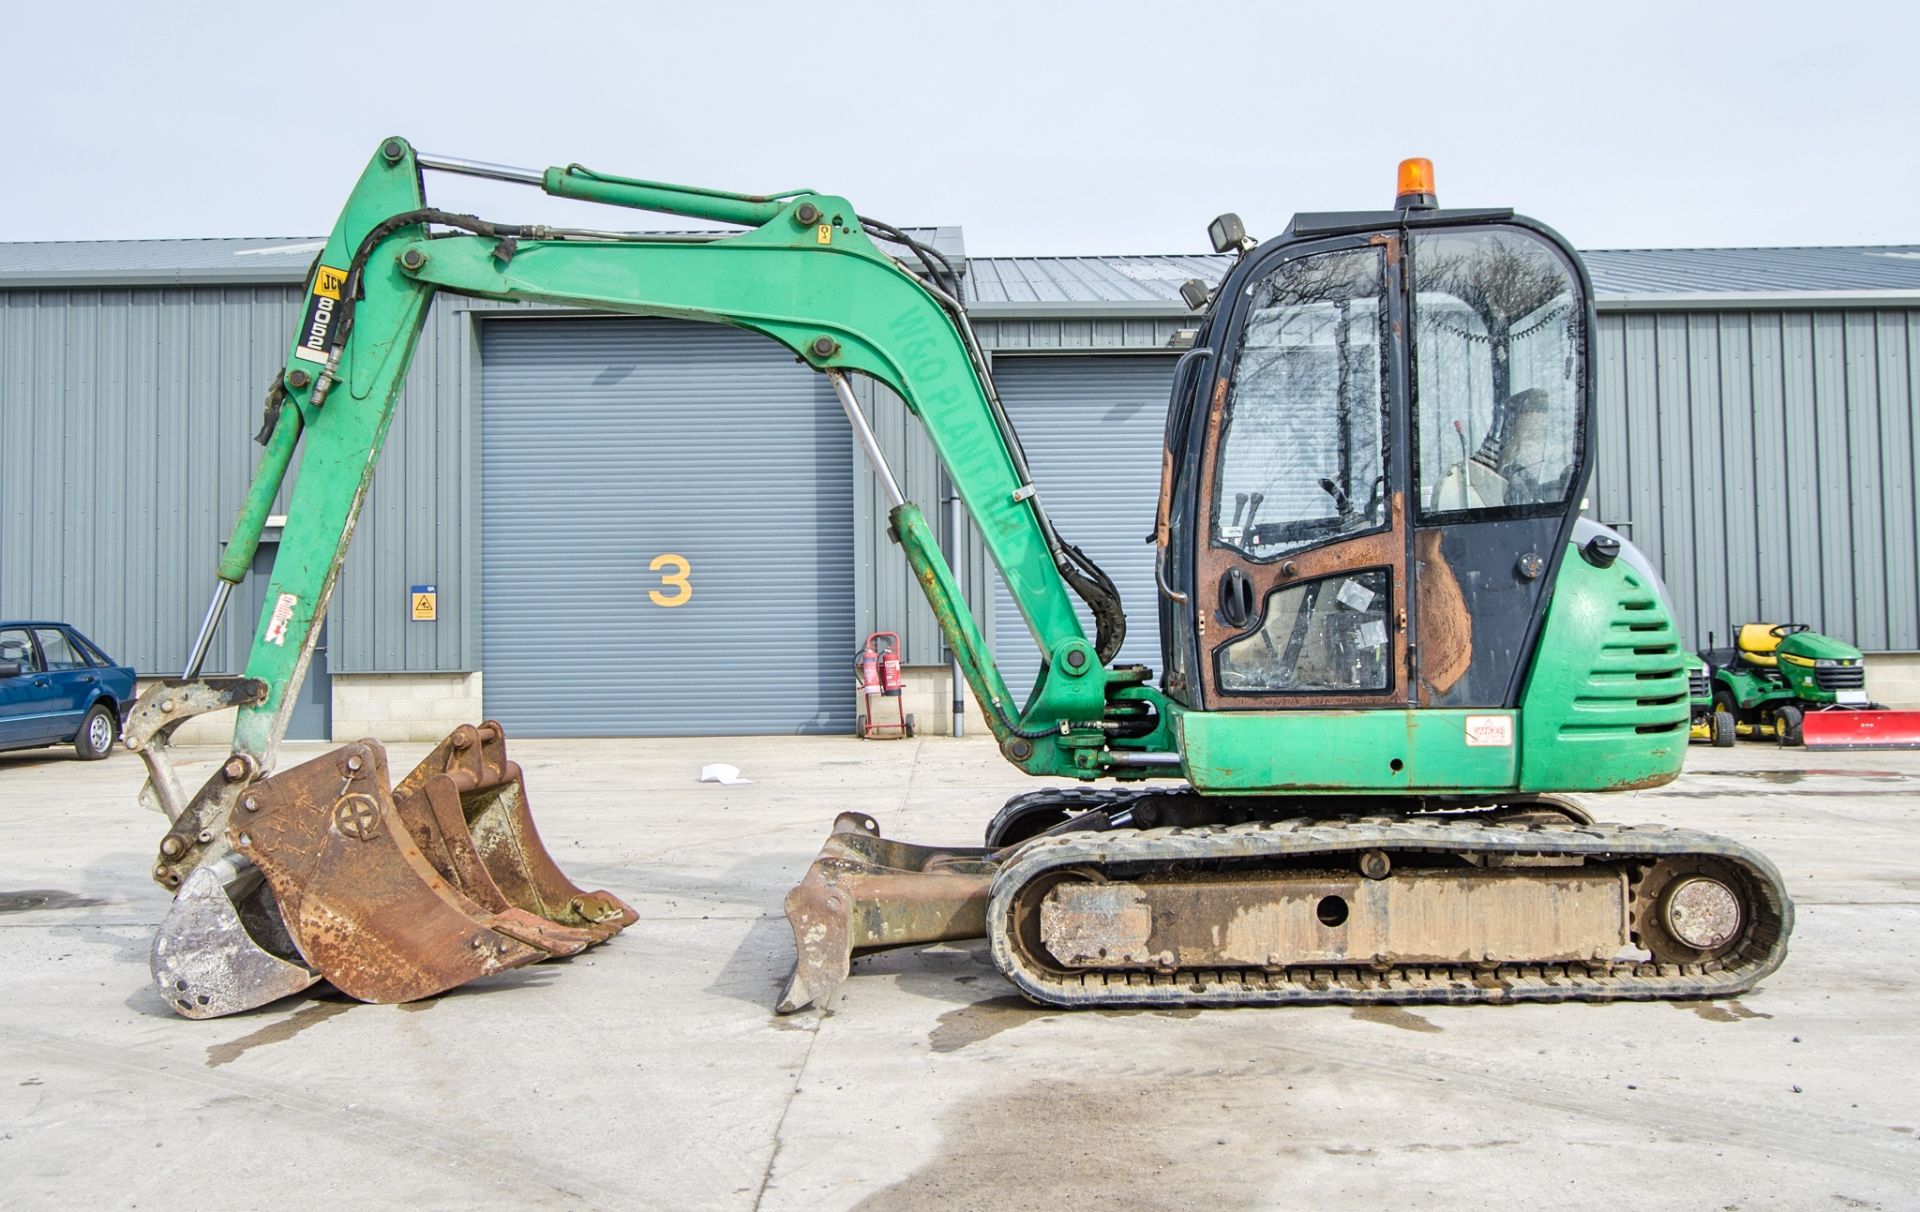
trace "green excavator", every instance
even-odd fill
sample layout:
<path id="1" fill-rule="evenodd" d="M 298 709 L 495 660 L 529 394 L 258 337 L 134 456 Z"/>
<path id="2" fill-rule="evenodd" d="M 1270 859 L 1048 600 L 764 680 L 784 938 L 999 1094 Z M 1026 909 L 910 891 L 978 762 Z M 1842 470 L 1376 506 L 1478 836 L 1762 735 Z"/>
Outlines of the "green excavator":
<path id="1" fill-rule="evenodd" d="M 780 1010 L 826 1004 L 860 953 L 984 936 L 1001 971 L 1030 999 L 1063 1006 L 1600 1000 L 1719 996 L 1745 991 L 1782 963 L 1793 907 L 1773 865 L 1738 842 L 1681 829 L 1600 824 L 1564 793 L 1652 788 L 1677 777 L 1689 734 L 1686 658 L 1652 567 L 1619 535 L 1577 517 L 1593 444 L 1591 287 L 1577 254 L 1550 229 L 1503 209 L 1440 210 L 1426 161 L 1407 161 L 1392 210 L 1299 214 L 1279 237 L 1258 244 L 1228 215 L 1210 233 L 1236 259 L 1222 284 L 1182 291 L 1203 318 L 1175 370 L 1154 533 L 1163 671 L 1116 662 L 1126 621 L 1113 581 L 1054 527 L 999 400 L 950 264 L 907 234 L 813 190 L 754 196 L 613 176 L 574 165 L 532 171 L 424 154 L 394 137 L 374 154 L 310 274 L 303 321 L 267 395 L 263 460 L 242 507 L 185 675 L 143 695 L 125 735 L 150 768 L 144 798 L 168 817 L 153 875 L 176 898 L 152 948 L 155 984 L 182 1015 L 205 1018 L 262 1004 L 323 979 L 365 1001 L 403 1001 L 603 941 L 635 919 L 618 897 L 573 886 L 542 845 L 498 724 L 459 727 L 398 783 L 371 739 L 282 770 L 277 749 L 371 481 L 416 338 L 436 292 L 726 323 L 767 335 L 829 378 L 890 505 L 891 533 L 923 588 L 1005 759 L 1029 773 L 1096 785 L 1041 789 L 1007 802 L 977 848 L 926 848 L 884 838 L 869 815 L 845 812 L 786 904 L 797 955 Z M 1014 702 L 918 506 L 904 499 L 853 396 L 848 376 L 865 374 L 898 394 L 924 424 L 1044 658 L 1027 702 Z M 424 169 L 523 182 L 553 195 L 728 224 L 729 230 L 671 236 L 500 223 L 427 205 Z M 244 675 L 199 676 L 228 595 L 246 573 L 296 448 L 302 457 Z M 238 707 L 231 758 L 196 792 L 181 787 L 168 751 L 182 721 Z"/>

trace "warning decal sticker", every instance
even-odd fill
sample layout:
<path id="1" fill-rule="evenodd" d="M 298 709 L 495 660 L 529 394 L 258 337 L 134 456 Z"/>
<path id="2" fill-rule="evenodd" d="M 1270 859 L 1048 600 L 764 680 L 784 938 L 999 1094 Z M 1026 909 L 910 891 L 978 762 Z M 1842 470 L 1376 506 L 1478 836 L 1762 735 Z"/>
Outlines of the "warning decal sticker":
<path id="1" fill-rule="evenodd" d="M 1468 716 L 1465 720 L 1465 743 L 1471 747 L 1510 747 L 1513 743 L 1513 719 L 1508 716 Z"/>
<path id="2" fill-rule="evenodd" d="M 286 631 L 299 600 L 296 595 L 283 593 L 278 596 L 265 636 L 266 642 L 279 646 L 284 646 L 286 641 Z"/>

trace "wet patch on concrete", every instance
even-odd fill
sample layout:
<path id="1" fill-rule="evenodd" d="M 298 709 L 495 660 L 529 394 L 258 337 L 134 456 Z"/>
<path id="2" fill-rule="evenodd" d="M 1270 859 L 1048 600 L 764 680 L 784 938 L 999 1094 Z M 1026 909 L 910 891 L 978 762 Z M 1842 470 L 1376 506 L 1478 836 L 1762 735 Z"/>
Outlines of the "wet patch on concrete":
<path id="1" fill-rule="evenodd" d="M 1773 1019 L 1772 1014 L 1751 1010 L 1736 999 L 1723 1002 L 1680 1002 L 1672 1003 L 1678 1008 L 1690 1011 L 1705 1020 L 1715 1022 L 1732 1022 L 1756 1019 Z"/>
<path id="2" fill-rule="evenodd" d="M 62 910 L 88 907 L 105 903 L 102 899 L 82 896 L 67 891 L 48 889 L 29 889 L 14 891 L 0 891 L 0 913 L 7 913 Z"/>
<path id="3" fill-rule="evenodd" d="M 1057 1016 L 1058 1012 L 1039 1007 L 1018 996 L 1003 996 L 960 1007 L 942 1014 L 927 1039 L 935 1053 L 953 1052 L 1028 1022 Z"/>
<path id="4" fill-rule="evenodd" d="M 1350 1015 L 1355 1020 L 1374 1023 L 1422 1033 L 1440 1033 L 1444 1029 L 1419 1015 L 1402 1007 L 1394 1006 L 1364 1006 L 1354 1008 Z"/>
<path id="5" fill-rule="evenodd" d="M 1806 769 L 1772 770 L 1718 770 L 1698 772 L 1705 777 L 1720 778 L 1745 778 L 1783 785 L 1799 784 L 1809 777 L 1840 777 L 1879 781 L 1905 782 L 1908 776 L 1899 771 L 1885 770 L 1861 770 L 1812 768 Z"/>
<path id="6" fill-rule="evenodd" d="M 1220 1090 L 1209 1082 L 1178 1083 L 1178 1095 L 1163 1075 L 1096 1081 L 1065 1078 L 1056 1074 L 1014 1088 L 985 1091 L 951 1106 L 939 1115 L 940 1151 L 911 1174 L 853 1206 L 865 1212 L 971 1210 L 989 1207 L 1005 1212 L 1077 1208 L 1186 1209 L 1201 1206 L 1222 1211 L 1270 1205 L 1281 1171 L 1291 1162 L 1264 1132 L 1252 1131 L 1237 1120 Z"/>
<path id="7" fill-rule="evenodd" d="M 207 1068 L 215 1068 L 232 1062 L 257 1047 L 286 1041 L 302 1031 L 352 1008 L 355 1002 L 342 1001 L 317 1001 L 282 1020 L 269 1024 L 235 1040 L 209 1047 L 205 1064 Z"/>

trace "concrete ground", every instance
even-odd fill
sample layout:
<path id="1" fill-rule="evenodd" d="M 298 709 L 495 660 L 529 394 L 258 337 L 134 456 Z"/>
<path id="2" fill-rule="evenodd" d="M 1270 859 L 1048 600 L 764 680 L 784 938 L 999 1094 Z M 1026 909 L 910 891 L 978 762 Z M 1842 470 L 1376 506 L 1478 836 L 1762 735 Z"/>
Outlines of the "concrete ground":
<path id="1" fill-rule="evenodd" d="M 1920 753 L 1804 754 L 1761 745 L 1693 750 L 1689 774 L 1669 789 L 1592 800 L 1601 818 L 1681 823 L 1753 842 L 1782 867 L 1799 906 L 1788 963 L 1755 993 L 1733 1002 L 1646 1005 L 1060 1013 L 1020 1002 L 975 945 L 863 959 L 832 1014 L 772 1015 L 792 949 L 779 903 L 844 807 L 872 811 L 890 837 L 964 845 L 1022 780 L 982 740 L 751 739 L 515 742 L 546 839 L 578 884 L 612 890 L 638 907 L 641 921 L 608 945 L 401 1008 L 304 995 L 244 1016 L 195 1023 L 175 1017 L 147 983 L 146 950 L 168 900 L 146 878 L 160 822 L 132 805 L 142 767 L 124 752 L 96 765 L 48 755 L 0 755 L 0 817 L 12 831 L 0 904 L 0 1207 L 835 1208 L 1671 1207 L 1693 1209 L 1920 1208 L 1920 1008 L 1914 973 L 1920 918 Z M 741 766 L 752 785 L 697 784 L 698 766 L 717 760 Z M 223 754 L 197 750 L 196 781 Z M 425 750 L 394 746 L 399 770 Z"/>

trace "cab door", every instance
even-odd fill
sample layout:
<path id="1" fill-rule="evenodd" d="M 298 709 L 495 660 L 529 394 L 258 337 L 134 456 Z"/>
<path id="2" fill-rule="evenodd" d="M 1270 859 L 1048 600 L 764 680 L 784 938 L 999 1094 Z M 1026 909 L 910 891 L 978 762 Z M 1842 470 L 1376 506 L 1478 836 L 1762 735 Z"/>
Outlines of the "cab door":
<path id="1" fill-rule="evenodd" d="M 1191 587 L 1199 696 L 1205 709 L 1404 707 L 1412 701 L 1413 600 L 1404 351 L 1403 239 L 1396 230 L 1278 246 L 1249 268 L 1217 347 L 1222 357 L 1205 427 L 1191 517 Z"/>
<path id="2" fill-rule="evenodd" d="M 1505 223 L 1415 228 L 1408 233 L 1407 264 L 1412 342 L 1410 378 L 1415 464 L 1410 509 L 1414 530 L 1413 569 L 1418 606 L 1415 700 L 1419 706 L 1482 708 L 1516 707 L 1555 573 L 1564 557 L 1586 474 L 1591 401 L 1586 359 L 1590 313 L 1583 273 L 1558 237 L 1523 220 Z"/>

